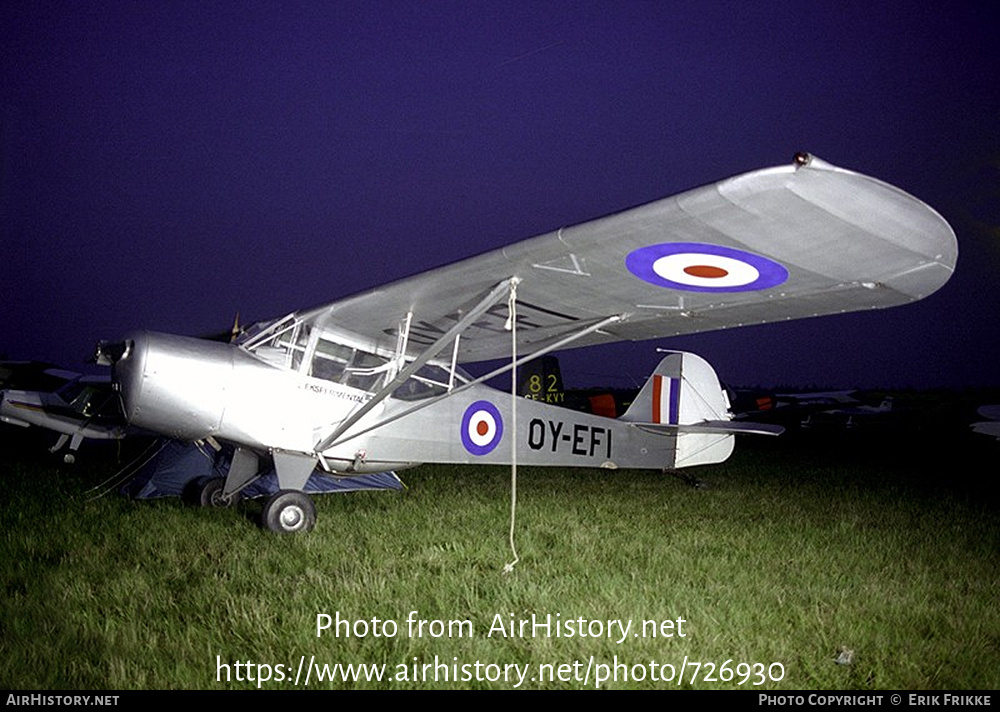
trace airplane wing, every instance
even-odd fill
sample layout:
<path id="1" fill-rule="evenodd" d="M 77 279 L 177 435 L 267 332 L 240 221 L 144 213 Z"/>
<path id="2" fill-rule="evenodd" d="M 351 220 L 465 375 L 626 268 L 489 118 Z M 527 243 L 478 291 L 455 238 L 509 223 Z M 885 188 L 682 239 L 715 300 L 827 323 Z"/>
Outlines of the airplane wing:
<path id="1" fill-rule="evenodd" d="M 883 182 L 798 153 L 793 164 L 751 172 L 595 220 L 565 228 L 361 293 L 299 314 L 319 326 L 347 331 L 390 349 L 396 344 L 398 325 L 412 312 L 408 349 L 412 354 L 436 340 L 504 279 L 517 278 L 517 329 L 519 353 L 535 351 L 616 314 L 622 318 L 575 341 L 573 347 L 629 340 L 641 340 L 822 315 L 893 306 L 923 298 L 940 288 L 951 276 L 957 259 L 957 241 L 949 224 L 927 204 Z M 508 307 L 503 299 L 479 316 L 461 335 L 457 361 L 463 363 L 507 357 L 510 352 L 510 333 L 504 330 Z"/>

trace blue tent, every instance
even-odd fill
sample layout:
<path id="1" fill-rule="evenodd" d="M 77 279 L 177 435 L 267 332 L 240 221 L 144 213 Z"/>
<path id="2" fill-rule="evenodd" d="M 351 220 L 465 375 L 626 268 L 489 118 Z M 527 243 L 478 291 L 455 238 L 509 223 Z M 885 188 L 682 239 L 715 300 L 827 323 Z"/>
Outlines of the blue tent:
<path id="1" fill-rule="evenodd" d="M 145 499 L 182 496 L 191 483 L 200 478 L 224 477 L 228 470 L 231 454 L 225 451 L 218 453 L 193 443 L 187 443 L 174 440 L 163 440 L 147 454 L 146 460 L 138 463 L 136 473 L 121 486 L 120 492 L 134 499 Z M 314 471 L 303 490 L 309 494 L 378 489 L 403 489 L 403 484 L 393 472 L 387 472 L 346 477 L 335 477 L 320 471 Z M 264 474 L 242 491 L 241 496 L 252 498 L 268 496 L 278 491 L 277 474 L 272 470 Z"/>

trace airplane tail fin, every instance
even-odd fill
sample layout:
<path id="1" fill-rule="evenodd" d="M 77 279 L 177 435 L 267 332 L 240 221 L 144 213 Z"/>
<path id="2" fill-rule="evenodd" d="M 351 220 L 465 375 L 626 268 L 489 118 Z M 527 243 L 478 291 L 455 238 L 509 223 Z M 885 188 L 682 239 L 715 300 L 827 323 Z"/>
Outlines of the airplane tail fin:
<path id="1" fill-rule="evenodd" d="M 674 426 L 689 425 L 706 421 L 730 420 L 729 400 L 710 364 L 699 356 L 684 352 L 670 352 L 660 362 L 621 420 Z"/>
<path id="2" fill-rule="evenodd" d="M 742 432 L 776 435 L 783 430 L 776 426 L 732 421 L 728 397 L 711 365 L 699 356 L 685 352 L 670 352 L 661 361 L 620 420 L 634 423 L 638 426 L 662 430 L 666 433 L 676 434 L 677 442 L 674 468 L 721 462 L 728 458 L 733 449 L 733 433 Z"/>

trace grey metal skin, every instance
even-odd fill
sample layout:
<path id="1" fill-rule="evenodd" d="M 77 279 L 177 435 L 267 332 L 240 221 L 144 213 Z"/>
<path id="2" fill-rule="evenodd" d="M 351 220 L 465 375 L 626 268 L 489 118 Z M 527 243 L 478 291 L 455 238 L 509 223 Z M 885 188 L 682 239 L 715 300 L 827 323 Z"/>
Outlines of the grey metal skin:
<path id="1" fill-rule="evenodd" d="M 928 296 L 949 280 L 957 258 L 957 242 L 948 222 L 921 201 L 886 183 L 798 154 L 793 164 L 754 172 L 522 242 L 265 324 L 232 345 L 146 332 L 133 335 L 112 359 L 127 418 L 134 425 L 185 440 L 213 438 L 238 445 L 237 458 L 222 491 L 226 500 L 255 476 L 260 456 L 273 457 L 282 490 L 299 490 L 316 464 L 332 472 L 351 473 L 399 469 L 423 462 L 508 464 L 514 456 L 524 464 L 668 469 L 726 459 L 737 424 L 728 424 L 714 371 L 689 354 L 662 361 L 650 383 L 677 378 L 685 368 L 700 375 L 688 386 L 716 403 L 709 411 L 662 423 L 633 410 L 620 420 L 569 412 L 541 402 L 522 400 L 513 409 L 511 397 L 459 376 L 458 364 L 518 354 L 540 355 L 550 349 L 658 337 L 903 304 Z M 430 367 L 449 374 L 429 397 L 409 401 L 396 396 Z M 280 530 L 294 529 L 309 514 L 303 500 L 293 498 L 287 519 L 284 499 L 264 514 Z M 478 406 L 503 426 L 503 437 L 482 447 L 468 423 Z M 688 259 L 692 271 L 651 259 L 660 255 Z M 336 364 L 343 360 L 332 377 L 316 366 Z"/>
<path id="2" fill-rule="evenodd" d="M 124 353 L 114 364 L 113 376 L 122 397 L 123 411 L 128 421 L 174 439 L 194 441 L 218 434 L 225 407 L 225 394 L 230 384 L 238 351 L 230 345 L 186 337 L 142 332 L 128 336 Z"/>
<path id="3" fill-rule="evenodd" d="M 264 363 L 238 346 L 145 331 L 129 339 L 127 353 L 114 365 L 127 417 L 132 424 L 184 440 L 218 439 L 237 443 L 245 451 L 270 452 L 274 457 L 281 489 L 301 489 L 305 482 L 299 469 L 307 464 L 306 477 L 320 459 L 333 473 L 352 474 L 407 468 L 423 462 L 509 464 L 516 457 L 522 464 L 590 467 L 668 469 L 724 460 L 732 451 L 732 433 L 738 430 L 763 432 L 748 425 L 723 424 L 730 416 L 714 371 L 692 354 L 683 354 L 689 364 L 696 359 L 707 371 L 696 378 L 685 376 L 699 402 L 714 398 L 716 406 L 695 418 L 660 425 L 637 417 L 633 409 L 620 420 L 571 411 L 536 401 L 518 398 L 483 385 L 470 385 L 451 395 L 444 394 L 413 402 L 389 398 L 322 452 L 311 450 L 317 435 L 348 415 L 373 394 L 344 388 Z M 498 432 L 488 448 L 471 445 L 467 430 L 476 404 L 494 413 Z M 678 460 L 678 437 L 706 437 L 698 459 Z M 229 477 L 237 481 L 255 474 L 256 459 L 241 454 Z M 295 402 L 296 415 L 274 405 L 280 401 Z M 680 365 L 670 372 L 674 378 L 681 379 Z M 253 398 L 241 397 L 249 388 Z"/>
<path id="4" fill-rule="evenodd" d="M 804 153 L 792 163 L 747 173 L 591 221 L 567 227 L 299 313 L 300 317 L 321 327 L 333 327 L 369 340 L 373 345 L 391 348 L 398 330 L 393 328 L 409 312 L 415 314 L 409 349 L 428 344 L 501 278 L 518 277 L 518 353 L 537 350 L 586 324 L 614 315 L 627 316 L 618 323 L 590 334 L 575 343 L 573 347 L 667 337 L 742 326 L 901 305 L 927 297 L 948 281 L 957 261 L 958 245 L 952 228 L 934 209 L 898 188 L 871 177 L 837 167 Z M 735 291 L 674 289 L 651 285 L 628 270 L 627 257 L 636 250 L 654 244 L 692 242 L 746 251 L 786 267 L 787 280 L 769 288 Z M 505 304 L 497 304 L 461 336 L 458 363 L 507 358 L 510 353 Z"/>
<path id="5" fill-rule="evenodd" d="M 239 346 L 156 332 L 141 332 L 126 338 L 127 350 L 114 365 L 114 378 L 121 392 L 125 416 L 130 423 L 175 439 L 192 441 L 213 438 L 232 442 L 256 450 L 313 453 L 318 431 L 342 419 L 371 396 L 365 392 L 268 364 Z"/>
<path id="6" fill-rule="evenodd" d="M 223 494 L 233 496 L 257 474 L 258 466 L 257 452 L 272 454 L 281 488 L 301 490 L 319 460 L 312 451 L 315 440 L 311 434 L 339 410 L 343 418 L 364 395 L 267 364 L 236 345 L 154 332 L 142 332 L 127 337 L 125 352 L 114 362 L 114 379 L 121 393 L 124 413 L 130 424 L 180 440 L 194 441 L 212 438 L 240 445 Z"/>

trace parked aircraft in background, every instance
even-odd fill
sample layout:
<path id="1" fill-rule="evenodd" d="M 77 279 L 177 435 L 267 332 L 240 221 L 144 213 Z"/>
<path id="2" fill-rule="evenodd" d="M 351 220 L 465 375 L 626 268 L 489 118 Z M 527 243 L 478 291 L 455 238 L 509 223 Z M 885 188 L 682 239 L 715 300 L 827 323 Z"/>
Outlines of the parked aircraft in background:
<path id="1" fill-rule="evenodd" d="M 848 428 L 854 428 L 866 423 L 870 423 L 893 412 L 894 400 L 892 396 L 885 396 L 878 405 L 867 405 L 855 400 L 856 405 L 852 405 L 822 410 L 809 414 L 801 423 L 802 427 L 827 426 L 833 425 Z"/>
<path id="2" fill-rule="evenodd" d="M 994 437 L 1000 440 L 1000 405 L 988 405 L 980 407 L 977 411 L 978 415 L 986 420 L 974 423 L 971 426 L 973 432 Z"/>
<path id="3" fill-rule="evenodd" d="M 68 382 L 80 377 L 80 373 L 63 369 L 49 363 L 36 361 L 0 361 L 0 390 L 7 389 L 53 391 Z"/>
<path id="4" fill-rule="evenodd" d="M 394 470 L 428 462 L 671 469 L 722 461 L 731 453 L 735 432 L 774 433 L 775 428 L 732 420 L 728 399 L 709 363 L 691 353 L 671 352 L 663 358 L 627 410 L 618 419 L 582 413 L 488 388 L 484 382 L 554 350 L 615 342 L 644 340 L 732 327 L 900 305 L 928 296 L 950 279 L 958 253 L 954 233 L 944 219 L 921 201 L 883 182 L 799 153 L 791 164 L 745 174 L 603 218 L 566 228 L 250 328 L 229 345 L 145 331 L 99 347 L 100 362 L 110 364 L 131 424 L 181 440 L 226 440 L 237 447 L 228 476 L 206 483 L 207 501 L 228 504 L 263 471 L 262 460 L 273 460 L 281 490 L 264 505 L 263 522 L 276 532 L 311 529 L 316 512 L 302 485 L 316 466 L 339 475 Z M 477 379 L 461 365 L 505 358 L 506 365 Z"/>
<path id="5" fill-rule="evenodd" d="M 27 427 L 33 425 L 57 432 L 59 436 L 50 452 L 58 452 L 68 443 L 69 447 L 63 458 L 66 463 L 73 463 L 78 449 L 84 439 L 119 439 L 124 437 L 126 429 L 125 420 L 120 408 L 118 395 L 114 392 L 109 377 L 89 377 L 59 370 L 70 378 L 54 391 L 9 389 L 0 390 L 0 421 L 12 425 Z"/>
<path id="6" fill-rule="evenodd" d="M 856 396 L 856 390 L 829 391 L 778 392 L 773 390 L 751 389 L 736 389 L 732 395 L 733 408 L 736 418 L 779 423 L 788 428 L 797 428 L 815 412 L 841 406 L 848 406 L 860 403 Z"/>

